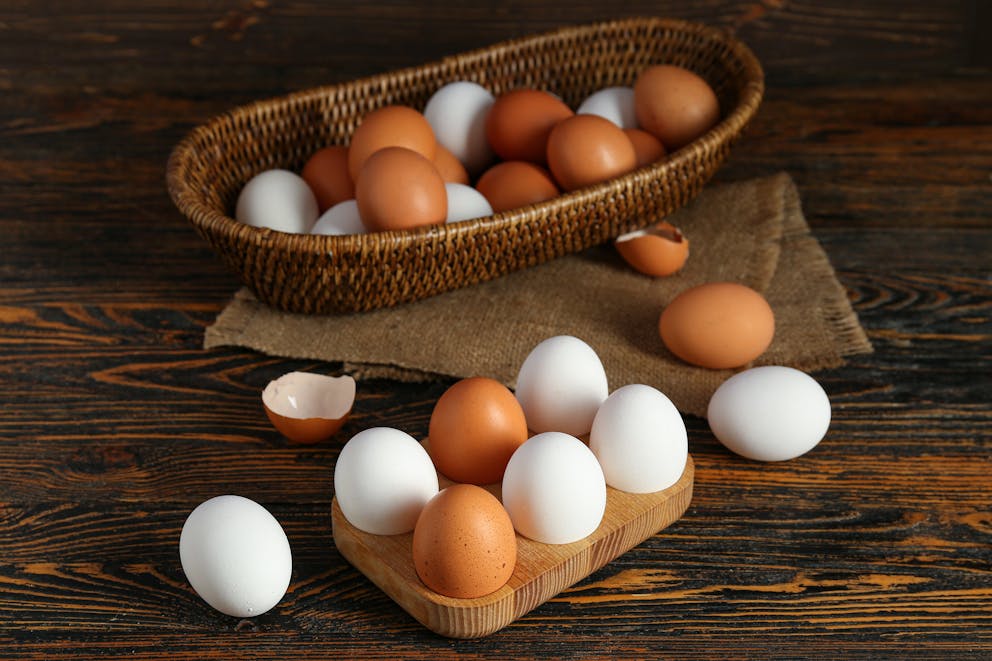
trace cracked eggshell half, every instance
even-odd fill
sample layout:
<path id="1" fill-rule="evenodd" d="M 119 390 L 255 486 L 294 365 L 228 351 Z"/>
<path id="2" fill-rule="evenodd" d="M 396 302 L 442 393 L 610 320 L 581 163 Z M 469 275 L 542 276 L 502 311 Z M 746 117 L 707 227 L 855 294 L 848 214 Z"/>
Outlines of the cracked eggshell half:
<path id="1" fill-rule="evenodd" d="M 689 257 L 689 241 L 677 228 L 667 222 L 662 222 L 650 227 L 625 234 L 616 239 L 615 248 L 628 265 L 643 274 L 656 277 L 662 277 L 674 274 L 683 267 Z"/>
<path id="2" fill-rule="evenodd" d="M 356 388 L 354 379 L 349 376 L 334 377 L 304 372 L 290 372 L 270 382 L 262 392 L 263 406 L 270 421 L 277 430 L 290 440 L 298 443 L 313 444 L 331 437 L 339 431 L 346 421 L 353 407 Z"/>

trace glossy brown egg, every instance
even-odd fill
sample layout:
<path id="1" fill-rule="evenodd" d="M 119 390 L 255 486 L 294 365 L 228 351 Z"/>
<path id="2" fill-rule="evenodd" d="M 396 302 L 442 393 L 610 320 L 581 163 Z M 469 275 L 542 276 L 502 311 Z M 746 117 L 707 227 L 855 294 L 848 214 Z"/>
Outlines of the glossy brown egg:
<path id="1" fill-rule="evenodd" d="M 339 202 L 354 198 L 354 184 L 348 170 L 348 149 L 343 146 L 336 145 L 323 148 L 314 153 L 308 160 L 302 170 L 301 175 L 313 191 L 318 203 L 319 211 L 322 213 Z"/>
<path id="2" fill-rule="evenodd" d="M 719 121 L 720 112 L 718 99 L 706 81 L 694 73 L 683 68 L 669 65 L 656 65 L 643 70 L 635 82 L 635 111 L 639 125 L 660 140 L 669 151 L 677 150 L 703 134 Z"/>
<path id="3" fill-rule="evenodd" d="M 452 152 L 440 144 L 438 144 L 433 163 L 445 182 L 469 185 L 469 176 L 463 164 L 456 158 Z"/>
<path id="4" fill-rule="evenodd" d="M 356 200 L 360 216 L 366 227 L 373 231 L 406 229 L 427 225 L 444 223 L 447 215 L 447 194 L 443 180 L 432 162 L 417 152 L 401 147 L 388 147 L 378 151 L 368 158 L 359 175 L 356 186 Z"/>
<path id="5" fill-rule="evenodd" d="M 413 561 L 416 572 L 425 585 L 435 592 L 449 597 L 467 599 L 476 598 L 491 594 L 507 583 L 515 568 L 517 552 L 517 540 L 510 517 L 498 499 L 480 486 L 465 484 L 456 484 L 444 489 L 426 503 L 419 516 L 413 533 L 412 550 Z"/>
<path id="6" fill-rule="evenodd" d="M 659 332 L 666 347 L 674 354 L 690 364 L 716 369 L 740 368 L 759 356 L 769 347 L 773 337 L 775 325 L 773 311 L 762 295 L 748 287 L 736 283 L 722 282 L 704 284 L 682 292 L 664 309 L 659 321 Z"/>
<path id="7" fill-rule="evenodd" d="M 489 202 L 495 213 L 545 201 L 558 196 L 560 192 L 548 171 L 542 167 L 525 161 L 507 161 L 493 166 L 482 175 L 476 184 L 476 188 Z"/>
<path id="8" fill-rule="evenodd" d="M 569 191 L 601 182 L 628 172 L 636 167 L 636 156 L 633 145 L 622 129 L 610 121 L 600 116 L 583 114 L 570 117 L 559 122 L 552 130 L 548 138 L 547 149 L 547 161 L 553 177 L 563 189 Z"/>
<path id="9" fill-rule="evenodd" d="M 653 163 L 659 160 L 665 156 L 667 152 L 663 144 L 659 140 L 649 133 L 640 129 L 631 128 L 623 130 L 634 147 L 636 157 L 637 167 L 642 167 Z"/>
<path id="10" fill-rule="evenodd" d="M 622 258 L 634 269 L 646 275 L 662 277 L 674 274 L 684 266 L 689 254 L 689 242 L 678 229 L 667 222 L 663 221 L 650 227 L 622 235 L 615 240 L 615 247 Z"/>
<path id="11" fill-rule="evenodd" d="M 348 153 L 348 167 L 350 176 L 357 183 L 359 173 L 366 159 L 382 148 L 393 146 L 405 147 L 422 155 L 432 162 L 436 152 L 436 140 L 431 126 L 421 113 L 410 107 L 394 105 L 377 109 L 365 116 L 352 135 Z"/>
<path id="12" fill-rule="evenodd" d="M 438 400 L 431 415 L 429 426 L 429 438 L 430 454 L 438 470 L 453 481 L 482 485 L 500 482 L 506 465 L 514 451 L 528 439 L 528 429 L 523 410 L 512 392 L 501 383 L 489 378 L 475 377 L 461 380 L 450 387 Z"/>
<path id="13" fill-rule="evenodd" d="M 574 115 L 573 111 L 562 101 L 548 92 L 531 89 L 522 89 L 509 92 L 498 97 L 490 109 L 486 119 L 486 135 L 492 150 L 504 161 L 520 160 L 545 165 L 547 140 L 552 128 L 560 121 Z"/>

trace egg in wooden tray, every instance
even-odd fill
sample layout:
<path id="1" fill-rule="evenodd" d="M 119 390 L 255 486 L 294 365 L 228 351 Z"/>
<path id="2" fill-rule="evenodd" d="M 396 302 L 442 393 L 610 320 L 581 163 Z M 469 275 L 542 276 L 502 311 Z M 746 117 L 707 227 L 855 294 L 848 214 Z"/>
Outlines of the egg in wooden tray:
<path id="1" fill-rule="evenodd" d="M 438 634 L 458 638 L 480 637 L 497 631 L 679 519 L 691 501 L 694 472 L 683 421 L 667 397 L 649 386 L 629 385 L 607 394 L 605 372 L 593 349 L 577 338 L 557 335 L 535 346 L 518 373 L 516 394 L 494 380 L 478 377 L 456 381 L 436 403 L 429 427 L 431 437 L 419 442 L 400 430 L 385 428 L 364 429 L 345 444 L 336 463 L 332 520 L 334 540 L 341 554 L 417 620 Z"/>

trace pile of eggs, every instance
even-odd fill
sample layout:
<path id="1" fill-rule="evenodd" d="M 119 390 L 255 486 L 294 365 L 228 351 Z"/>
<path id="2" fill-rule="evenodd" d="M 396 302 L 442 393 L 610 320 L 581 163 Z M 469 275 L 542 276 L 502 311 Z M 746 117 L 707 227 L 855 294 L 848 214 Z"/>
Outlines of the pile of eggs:
<path id="1" fill-rule="evenodd" d="M 717 96 L 703 79 L 684 68 L 656 64 L 640 73 L 633 87 L 608 87 L 591 94 L 574 111 L 552 92 L 535 89 L 515 89 L 497 97 L 476 82 L 458 81 L 444 85 L 431 96 L 422 112 L 404 105 L 384 106 L 365 115 L 351 136 L 350 145 L 327 145 L 310 156 L 300 174 L 282 169 L 265 170 L 248 181 L 238 196 L 235 215 L 242 223 L 293 233 L 340 235 L 401 229 L 469 220 L 548 200 L 564 193 L 610 179 L 654 162 L 699 137 L 720 120 Z"/>
<path id="2" fill-rule="evenodd" d="M 352 526 L 369 534 L 392 535 L 413 532 L 412 562 L 420 579 L 430 590 L 456 599 L 486 596 L 504 585 L 514 571 L 518 534 L 544 544 L 570 544 L 591 535 L 599 526 L 606 510 L 608 487 L 631 493 L 651 493 L 669 488 L 679 480 L 688 461 L 687 428 L 673 403 L 660 391 L 645 385 L 627 385 L 609 394 L 605 369 L 591 346 L 573 336 L 556 336 L 537 344 L 520 367 L 515 393 L 491 378 L 473 377 L 456 382 L 437 401 L 430 418 L 428 440 L 425 445 L 399 429 L 380 427 L 363 430 L 345 444 L 335 465 L 334 490 L 342 514 Z M 454 484 L 441 490 L 439 474 Z"/>
<path id="3" fill-rule="evenodd" d="M 642 384 L 625 385 L 610 393 L 603 364 L 591 346 L 572 336 L 556 336 L 539 343 L 519 368 L 515 392 L 489 377 L 473 377 L 456 382 L 435 403 L 424 445 L 400 429 L 376 427 L 357 432 L 342 448 L 334 469 L 334 492 L 342 514 L 353 527 L 375 536 L 413 533 L 411 562 L 424 585 L 436 593 L 456 598 L 473 598 L 492 593 L 508 582 L 516 564 L 518 535 L 546 544 L 568 544 L 585 538 L 598 528 L 606 511 L 607 487 L 630 493 L 652 493 L 672 487 L 682 475 L 689 457 L 686 427 L 674 404 L 660 391 Z M 224 495 L 203 502 L 187 518 L 180 537 L 180 561 L 191 586 L 209 605 L 230 616 L 250 617 L 264 613 L 281 600 L 291 582 L 292 560 L 288 539 L 278 521 L 259 504 L 240 496 Z M 818 445 L 830 423 L 830 400 L 817 382 L 803 372 L 782 365 L 746 369 L 725 380 L 710 399 L 707 418 L 714 435 L 730 450 L 757 461 L 781 461 L 798 457 Z M 273 425 L 292 440 L 308 444 L 335 434 L 351 412 L 355 391 L 354 379 L 293 372 L 276 379 L 263 391 L 263 404 Z M 442 490 L 441 475 L 453 484 Z"/>

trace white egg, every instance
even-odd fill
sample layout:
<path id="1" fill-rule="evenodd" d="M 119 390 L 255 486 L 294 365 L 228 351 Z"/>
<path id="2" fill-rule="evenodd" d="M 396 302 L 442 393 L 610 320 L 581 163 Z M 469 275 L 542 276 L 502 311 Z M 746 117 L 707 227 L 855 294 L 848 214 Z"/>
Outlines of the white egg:
<path id="1" fill-rule="evenodd" d="M 335 495 L 342 513 L 352 526 L 372 534 L 389 535 L 411 532 L 423 507 L 439 490 L 437 472 L 427 451 L 410 435 L 394 428 L 378 427 L 361 431 L 350 439 L 341 450 L 335 466 L 334 475 Z"/>
<path id="2" fill-rule="evenodd" d="M 242 618 L 256 616 L 268 611 L 282 599 L 289 585 L 292 572 L 292 558 L 288 539 L 280 524 L 264 507 L 249 499 L 234 495 L 224 495 L 207 500 L 194 509 L 184 523 L 180 537 L 180 561 L 187 579 L 198 595 L 211 606 L 224 614 Z"/>
<path id="3" fill-rule="evenodd" d="M 638 128 L 638 123 L 636 118 L 634 100 L 634 89 L 629 87 L 609 87 L 597 91 L 585 99 L 577 109 L 576 114 L 590 114 L 599 116 L 607 119 L 623 129 Z"/>
<path id="4" fill-rule="evenodd" d="M 487 199 L 473 187 L 467 185 L 451 182 L 445 183 L 447 195 L 448 211 L 446 222 L 450 223 L 492 215 L 493 211 L 491 206 Z"/>
<path id="5" fill-rule="evenodd" d="M 622 491 L 633 493 L 650 493 L 665 489 L 676 483 L 684 471 L 688 456 L 687 433 L 683 419 L 671 400 L 661 392 L 649 386 L 634 384 L 622 387 L 611 394 L 597 411 L 590 434 L 590 448 L 601 464 L 608 485 Z"/>
<path id="6" fill-rule="evenodd" d="M 709 401 L 707 417 L 710 427 L 716 437 L 730 450 L 747 458 L 762 461 L 782 461 L 801 456 L 815 447 L 826 434 L 831 418 L 831 408 L 828 396 L 818 382 L 803 372 L 786 366 L 762 366 L 743 371 L 727 379 L 715 392 Z"/>
<path id="7" fill-rule="evenodd" d="M 428 101 L 424 110 L 424 115 L 434 131 L 437 140 L 450 151 L 465 167 L 469 173 L 478 173 L 493 160 L 493 154 L 486 137 L 485 124 L 487 115 L 495 100 L 493 94 L 479 84 L 468 81 L 456 81 L 439 88 Z"/>
<path id="8" fill-rule="evenodd" d="M 606 484 L 601 467 L 589 448 L 577 438 L 560 432 L 547 432 L 531 437 L 515 451 L 507 465 L 502 484 L 502 501 L 516 530 L 522 535 L 539 542 L 551 544 L 564 544 L 580 540 L 594 532 L 602 520 L 606 505 Z"/>
<path id="9" fill-rule="evenodd" d="M 608 382 L 602 363 L 593 349 L 580 339 L 570 336 L 556 336 L 544 340 L 533 349 L 523 363 L 517 376 L 515 394 L 524 411 L 528 426 L 534 432 L 558 431 L 577 436 L 588 434 L 597 411 L 608 395 Z"/>
<path id="10" fill-rule="evenodd" d="M 311 230 L 311 234 L 330 235 L 341 235 L 362 234 L 368 232 L 359 214 L 356 200 L 352 199 L 340 202 L 326 210 L 317 221 Z"/>
<path id="11" fill-rule="evenodd" d="M 236 219 L 243 223 L 257 227 L 263 227 L 289 233 L 308 233 L 318 218 L 319 212 L 317 200 L 310 188 L 302 177 L 288 170 L 274 169 L 259 173 L 246 183 L 239 195 L 236 206 Z"/>

